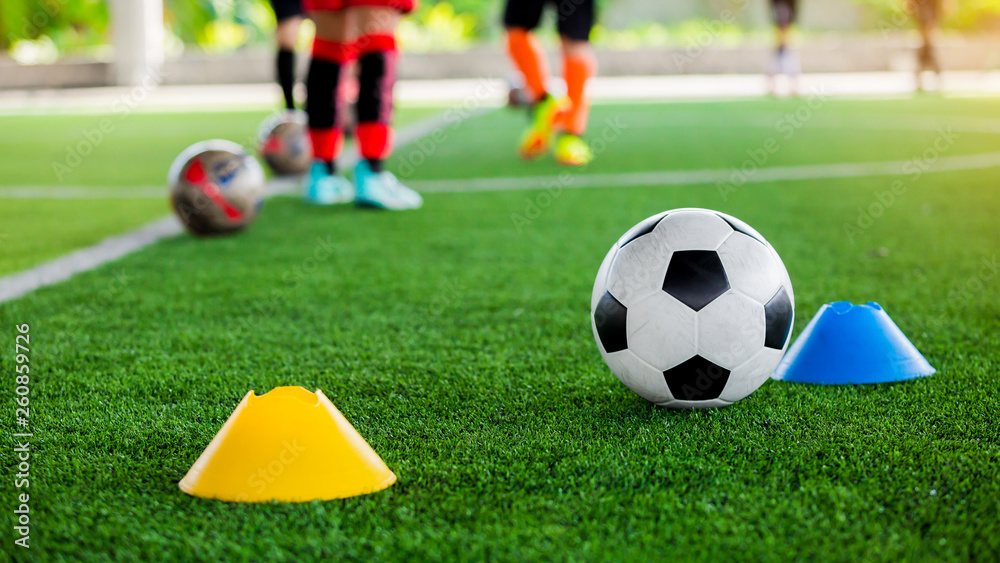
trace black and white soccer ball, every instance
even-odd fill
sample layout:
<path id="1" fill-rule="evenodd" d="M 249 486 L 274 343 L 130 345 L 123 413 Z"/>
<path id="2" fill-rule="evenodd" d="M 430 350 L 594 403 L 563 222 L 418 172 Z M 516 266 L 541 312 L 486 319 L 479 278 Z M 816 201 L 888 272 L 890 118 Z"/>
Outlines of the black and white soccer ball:
<path id="1" fill-rule="evenodd" d="M 595 339 L 605 362 L 622 383 L 641 396 L 658 405 L 676 408 L 707 408 L 727 406 L 751 394 L 774 372 L 789 342 L 794 314 L 794 297 L 789 276 L 777 252 L 757 231 L 738 219 L 722 213 L 701 209 L 677 209 L 655 215 L 634 226 L 613 245 L 600 267 L 593 287 L 591 317 Z"/>

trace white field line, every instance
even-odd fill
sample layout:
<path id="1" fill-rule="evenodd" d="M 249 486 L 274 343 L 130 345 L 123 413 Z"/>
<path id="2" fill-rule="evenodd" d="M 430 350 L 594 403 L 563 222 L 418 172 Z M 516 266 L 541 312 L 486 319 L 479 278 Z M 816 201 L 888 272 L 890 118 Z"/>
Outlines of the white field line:
<path id="1" fill-rule="evenodd" d="M 79 186 L 0 186 L 0 199 L 164 199 L 168 196 L 166 187 L 147 186 L 135 187 L 118 187 L 102 188 Z M 397 135 L 397 145 L 402 146 L 431 134 L 439 129 L 456 124 L 460 116 L 463 121 L 493 108 L 486 108 L 468 112 L 464 116 L 454 113 L 446 113 L 419 121 L 401 129 Z M 301 178 L 277 178 L 268 183 L 268 196 L 296 191 L 301 183 Z M 338 167 L 352 168 L 358 157 L 355 149 L 345 150 Z"/>
<path id="2" fill-rule="evenodd" d="M 141 249 L 158 241 L 180 234 L 184 229 L 175 216 L 169 216 L 128 233 L 110 237 L 94 245 L 71 253 L 21 272 L 0 278 L 0 303 L 18 298 L 34 290 L 63 281 L 74 275 L 94 268 Z M 453 115 L 446 112 L 402 128 L 397 134 L 397 144 L 404 145 L 436 131 L 458 123 Z M 299 181 L 295 179 L 272 181 L 268 187 L 268 195 L 290 192 L 298 188 Z M 351 151 L 343 156 L 341 166 L 352 167 L 358 153 Z M 487 110 L 482 109 L 466 113 L 465 118 L 472 117 Z M 156 188 L 158 198 L 166 198 L 165 188 Z"/>
<path id="3" fill-rule="evenodd" d="M 167 192 L 165 187 L 155 187 L 151 186 L 135 187 L 98 188 L 79 186 L 12 186 L 10 187 L 0 187 L 0 199 L 165 199 Z"/>
<path id="4" fill-rule="evenodd" d="M 163 239 L 180 234 L 182 227 L 175 217 L 170 216 L 125 234 L 110 237 L 95 245 L 82 249 L 32 268 L 0 279 L 0 302 L 15 299 L 36 289 L 63 281 L 77 273 L 89 270 L 116 259 Z"/>
<path id="5" fill-rule="evenodd" d="M 915 166 L 914 160 L 899 161 L 865 162 L 789 166 L 757 168 L 755 172 L 743 175 L 741 182 L 733 179 L 737 169 L 715 169 L 637 172 L 630 173 L 534 176 L 411 181 L 409 185 L 424 193 L 450 193 L 610 187 L 626 187 L 684 185 L 731 183 L 737 186 L 743 183 L 750 183 L 900 175 L 906 173 L 905 165 Z M 1000 152 L 938 158 L 932 166 L 921 173 L 928 173 L 992 168 L 1000 166 Z"/>
<path id="6" fill-rule="evenodd" d="M 101 188 L 81 186 L 18 186 L 4 187 L 0 186 L 0 199 L 134 199 L 157 199 L 166 200 L 169 192 L 165 186 L 116 187 Z M 268 184 L 266 193 L 268 197 L 293 191 L 301 185 L 301 178 L 297 177 L 273 178 Z M 345 156 L 344 162 L 356 158 L 352 156 Z"/>
<path id="7" fill-rule="evenodd" d="M 883 115 L 858 115 L 847 120 L 827 121 L 812 119 L 807 128 L 915 131 L 934 131 L 950 129 L 965 133 L 1000 134 L 1000 119 L 926 115 L 920 116 L 901 116 L 896 120 Z M 100 188 L 80 186 L 0 186 L 0 199 L 165 199 L 165 188 L 153 186 Z M 719 176 L 730 174 L 731 170 L 693 170 L 689 171 L 660 171 L 606 175 L 573 175 L 573 187 L 609 186 L 608 179 L 630 185 L 701 183 L 720 181 Z M 899 162 L 879 163 L 848 163 L 766 168 L 759 170 L 756 181 L 811 179 L 896 174 L 900 172 L 865 173 L 880 164 L 890 166 Z M 665 117 L 647 116 L 640 122 L 628 124 L 630 129 L 699 127 L 708 128 L 773 129 L 785 116 L 776 114 L 734 123 L 718 118 L 683 114 Z M 525 184 L 551 182 L 565 176 L 525 177 L 425 180 L 409 182 L 424 192 L 448 192 L 528 189 L 532 187 L 511 187 Z M 431 134 L 442 125 L 442 118 L 431 118 L 414 124 L 400 132 L 400 145 Z M 298 188 L 300 178 L 276 178 L 270 182 L 268 195 L 288 193 Z M 352 149 L 344 152 L 342 167 L 351 167 L 358 155 Z M 973 158 L 968 169 L 993 167 Z M 961 170 L 964 162 L 959 156 L 954 167 L 942 170 Z M 791 168 L 808 175 L 803 177 L 784 176 L 797 173 Z M 989 162 L 992 154 L 981 155 Z M 832 175 L 823 175 L 825 170 L 833 170 Z M 852 167 L 863 172 L 851 172 Z"/>
<path id="8" fill-rule="evenodd" d="M 734 169 L 706 169 L 700 170 L 657 171 L 626 173 L 513 177 L 434 180 L 409 183 L 426 193 L 450 193 L 568 188 L 617 187 L 709 184 L 719 182 L 731 182 Z M 175 217 L 168 217 L 127 234 L 111 237 L 97 244 L 20 273 L 0 278 L 0 302 L 14 299 L 36 289 L 64 280 L 77 273 L 91 269 L 160 240 L 180 233 L 183 229 Z M 897 175 L 906 173 L 905 165 L 914 165 L 914 160 L 842 163 L 759 168 L 745 177 L 744 183 Z M 925 173 L 982 169 L 1000 166 L 1000 152 L 941 157 Z M 456 122 L 445 114 L 416 123 L 400 131 L 398 141 L 401 146 Z M 293 191 L 299 183 L 293 179 L 272 182 L 268 191 L 270 195 Z M 990 124 L 979 119 L 977 127 L 969 127 L 979 132 L 997 132 Z M 905 127 L 925 129 L 947 126 L 939 123 L 925 122 Z M 345 155 L 344 166 L 351 166 L 357 157 L 355 152 Z M 13 191 L 60 188 L 4 188 Z M 468 117 L 489 110 L 479 110 Z M 159 193 L 156 197 L 164 197 L 162 189 Z M 78 190 L 89 190 L 93 188 L 74 188 Z M 150 191 L 154 188 L 137 188 Z"/>
<path id="9" fill-rule="evenodd" d="M 417 180 L 406 183 L 423 193 L 450 193 L 547 189 L 555 188 L 634 187 L 657 185 L 692 185 L 722 182 L 733 182 L 734 169 L 673 170 L 602 174 L 570 174 L 543 176 L 521 176 L 457 179 Z M 746 176 L 742 183 L 749 183 L 899 175 L 907 173 L 903 166 L 915 163 L 911 160 L 763 167 Z M 165 188 L 147 187 L 110 189 L 79 187 L 0 187 L 0 199 L 166 199 Z M 944 172 L 981 169 L 1000 166 L 1000 152 L 943 157 L 922 173 Z M 291 193 L 299 188 L 299 179 L 282 178 L 270 181 L 268 188 L 268 196 Z"/>

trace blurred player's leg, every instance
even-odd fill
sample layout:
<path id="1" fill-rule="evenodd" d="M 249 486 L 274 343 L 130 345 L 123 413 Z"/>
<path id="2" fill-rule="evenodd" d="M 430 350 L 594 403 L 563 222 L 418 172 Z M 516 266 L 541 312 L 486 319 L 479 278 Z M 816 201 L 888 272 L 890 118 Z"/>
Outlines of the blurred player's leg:
<path id="1" fill-rule="evenodd" d="M 526 95 L 529 101 L 529 112 L 532 122 L 522 136 L 519 146 L 519 153 L 523 159 L 532 159 L 542 155 L 548 151 L 552 128 L 558 112 L 559 104 L 548 92 L 549 73 L 545 56 L 540 44 L 532 31 L 537 24 L 544 4 L 544 0 L 508 0 L 505 17 L 507 45 L 509 56 L 524 78 Z"/>
<path id="2" fill-rule="evenodd" d="M 790 30 L 796 19 L 797 11 L 797 0 L 772 0 L 772 13 L 776 27 L 776 45 L 774 58 L 767 72 L 768 84 L 768 90 L 774 96 L 777 92 L 776 74 L 784 74 L 788 78 L 790 90 L 793 95 L 797 94 L 800 68 L 798 59 L 788 46 L 788 37 Z"/>
<path id="3" fill-rule="evenodd" d="M 589 101 L 586 91 L 587 82 L 596 74 L 596 60 L 589 39 L 595 19 L 595 0 L 578 0 L 571 3 L 557 2 L 557 27 L 560 34 L 568 101 L 565 105 L 565 109 L 558 118 L 557 127 L 559 131 L 555 149 L 555 160 L 562 164 L 579 166 L 588 164 L 593 158 L 592 152 L 582 137 L 586 129 L 589 112 Z"/>
<path id="4" fill-rule="evenodd" d="M 358 0 L 362 6 L 348 10 L 356 15 L 358 33 L 355 43 L 358 56 L 358 97 L 356 106 L 357 122 L 355 134 L 361 157 L 355 169 L 356 201 L 359 206 L 398 210 L 419 208 L 423 199 L 414 191 L 402 185 L 390 172 L 383 170 L 384 161 L 391 153 L 393 146 L 393 87 L 395 82 L 398 53 L 395 31 L 402 14 L 411 10 L 413 5 L 399 0 L 384 0 L 385 6 L 378 6 L 380 0 Z"/>
<path id="5" fill-rule="evenodd" d="M 524 28 L 514 27 L 507 29 L 506 34 L 507 47 L 509 56 L 524 78 L 528 98 L 534 104 L 548 96 L 547 85 L 549 75 L 545 54 L 537 38 L 532 32 Z M 511 4 L 524 2 L 524 0 L 511 0 Z"/>
<path id="6" fill-rule="evenodd" d="M 557 120 L 556 126 L 559 131 L 555 149 L 555 160 L 562 164 L 580 166 L 587 164 L 594 158 L 592 152 L 582 137 L 586 130 L 590 104 L 586 91 L 587 82 L 596 74 L 596 62 L 591 45 L 587 39 L 581 40 L 563 34 L 562 43 L 564 66 L 564 76 L 567 88 L 568 102 Z M 583 31 L 578 31 L 576 37 L 583 36 Z M 585 35 L 589 35 L 589 24 Z"/>
<path id="7" fill-rule="evenodd" d="M 535 158 L 547 152 L 554 122 L 558 114 L 559 104 L 548 92 L 549 73 L 544 52 L 533 31 L 539 24 L 546 0 L 507 0 L 503 17 L 503 23 L 506 30 L 507 51 L 514 65 L 524 77 L 526 93 L 530 103 L 531 124 L 522 136 L 518 151 L 523 159 Z"/>
<path id="8" fill-rule="evenodd" d="M 935 42 L 935 32 L 942 7 L 940 0 L 914 0 L 912 7 L 917 21 L 917 26 L 921 36 L 921 45 L 918 49 L 917 57 L 916 82 L 918 91 L 926 90 L 923 78 L 923 72 L 930 70 L 934 75 L 939 89 L 941 68 L 936 55 Z"/>
<path id="9" fill-rule="evenodd" d="M 306 109 L 309 121 L 309 130 L 315 160 L 311 168 L 306 191 L 306 200 L 319 204 L 330 204 L 350 201 L 353 197 L 353 188 L 347 180 L 336 173 L 336 160 L 343 142 L 340 120 L 343 113 L 342 103 L 338 94 L 338 87 L 347 64 L 354 55 L 347 12 L 323 9 L 334 3 L 320 0 L 306 1 L 316 26 L 316 31 L 307 81 L 307 98 Z"/>
<path id="10" fill-rule="evenodd" d="M 295 109 L 294 93 L 296 58 L 295 50 L 298 33 L 302 21 L 303 11 L 300 0 L 271 0 L 271 4 L 275 12 L 277 23 L 275 37 L 277 45 L 276 66 L 276 79 L 282 90 L 286 109 Z"/>

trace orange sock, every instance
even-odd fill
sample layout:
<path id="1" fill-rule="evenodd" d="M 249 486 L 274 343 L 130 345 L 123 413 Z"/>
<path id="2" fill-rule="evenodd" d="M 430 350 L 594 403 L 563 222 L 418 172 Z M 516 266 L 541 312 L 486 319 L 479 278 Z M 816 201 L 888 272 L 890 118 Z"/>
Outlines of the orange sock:
<path id="1" fill-rule="evenodd" d="M 530 32 L 521 28 L 508 28 L 507 33 L 507 45 L 509 54 L 517 67 L 524 76 L 526 84 L 534 100 L 539 100 L 547 91 L 546 83 L 548 76 L 547 62 L 543 51 L 536 37 Z"/>
<path id="2" fill-rule="evenodd" d="M 576 135 L 582 135 L 585 131 L 589 114 L 589 99 L 586 94 L 585 88 L 587 80 L 596 75 L 596 61 L 591 53 L 564 58 L 564 76 L 567 87 L 567 94 L 571 103 L 570 107 L 563 115 L 559 124 L 567 131 Z"/>

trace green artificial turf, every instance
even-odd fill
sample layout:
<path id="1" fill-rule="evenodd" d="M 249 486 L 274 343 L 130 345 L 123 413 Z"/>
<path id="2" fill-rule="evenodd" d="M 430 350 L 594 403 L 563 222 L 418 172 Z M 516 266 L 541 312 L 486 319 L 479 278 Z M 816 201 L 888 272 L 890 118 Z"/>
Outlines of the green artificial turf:
<path id="1" fill-rule="evenodd" d="M 56 200 L 0 199 L 0 276 L 22 270 L 76 249 L 91 245 L 108 236 L 136 228 L 170 212 L 167 199 L 76 199 Z"/>
<path id="2" fill-rule="evenodd" d="M 893 178 L 854 178 L 754 184 L 722 198 L 715 185 L 558 190 L 541 206 L 540 191 L 427 195 L 424 210 L 396 214 L 310 207 L 291 197 L 269 201 L 254 226 L 239 236 L 202 241 L 184 235 L 0 307 L 8 352 L 0 356 L 0 370 L 13 373 L 14 324 L 31 323 L 32 554 L 47 559 L 259 560 L 269 558 L 581 560 L 586 559 L 995 559 L 1000 556 L 1000 334 L 1000 279 L 993 270 L 999 253 L 997 168 L 921 175 L 869 228 L 849 239 L 844 230 Z M 897 384 L 821 387 L 772 381 L 733 407 L 708 411 L 671 411 L 652 406 L 627 390 L 606 370 L 594 342 L 588 318 L 592 280 L 608 247 L 635 222 L 664 209 L 689 206 L 715 208 L 746 220 L 771 241 L 786 263 L 796 292 L 796 334 L 824 302 L 878 300 L 938 371 L 933 377 Z M 228 504 L 187 497 L 175 486 L 248 390 L 263 392 L 283 384 L 323 390 L 400 478 L 388 491 L 342 501 L 255 505 Z M 711 104 L 598 106 L 592 123 L 617 118 L 633 125 L 584 173 L 728 167 L 771 133 L 744 126 L 796 107 L 792 100 Z M 560 170 L 545 161 L 519 163 L 512 150 L 522 120 L 497 112 L 447 130 L 412 178 L 544 175 Z M 915 158 L 934 134 L 825 129 L 811 132 L 806 125 L 774 156 L 784 164 Z M 867 117 L 999 116 L 998 100 L 921 99 L 909 101 L 830 101 L 823 111 L 828 123 L 854 123 Z M 954 155 L 997 150 L 997 138 L 968 135 L 953 144 Z M 14 432 L 13 376 L 4 378 L 1 429 Z M 727 121 L 732 127 L 678 126 L 694 117 Z M 511 219 L 532 203 L 541 210 L 526 226 Z M 7 525 L 2 550 L 23 558 Z M 0 484 L 6 510 L 12 510 L 13 479 Z M 0 451 L 7 476 L 14 472 L 11 446 Z"/>
<path id="3" fill-rule="evenodd" d="M 192 143 L 209 138 L 221 138 L 236 141 L 252 149 L 257 128 L 269 112 L 261 110 L 217 113 L 157 113 L 62 115 L 0 116 L 0 187 L 58 186 L 116 188 L 165 186 L 167 169 L 177 154 Z M 163 200 L 140 199 L 5 199 L 0 192 L 0 276 L 18 271 L 147 223 L 170 212 L 165 187 Z M 403 107 L 397 113 L 397 122 L 402 127 L 440 112 L 435 108 Z M 70 154 L 80 155 L 82 150 L 87 155 L 76 160 Z M 98 134 L 103 124 L 108 132 Z"/>
<path id="4" fill-rule="evenodd" d="M 206 139 L 228 139 L 254 150 L 258 125 L 271 113 L 268 109 L 255 111 L 190 112 L 109 112 L 105 114 L 0 115 L 0 186 L 61 186 L 130 187 L 163 185 L 171 162 L 187 146 Z M 397 113 L 397 124 L 403 126 L 416 120 L 438 113 L 440 109 L 403 107 Z"/>
<path id="5" fill-rule="evenodd" d="M 994 99 L 940 100 L 847 101 L 832 99 L 809 98 L 734 102 L 604 106 L 592 116 L 587 135 L 597 141 L 598 157 L 586 172 L 595 173 L 729 168 L 742 166 L 747 160 L 769 166 L 905 160 L 919 157 L 943 132 L 946 137 L 942 156 L 948 156 L 1000 151 L 1000 102 Z M 457 126 L 444 129 L 445 142 L 435 148 L 432 158 L 424 162 L 424 148 L 418 144 L 397 151 L 397 161 L 413 166 L 403 168 L 404 176 L 417 179 L 474 177 L 555 175 L 566 171 L 547 158 L 525 163 L 512 162 L 509 147 L 495 147 L 498 137 L 508 144 L 515 142 L 526 122 L 520 112 L 502 110 L 477 120 L 475 126 Z M 473 147 L 478 148 L 474 164 L 463 164 Z"/>

